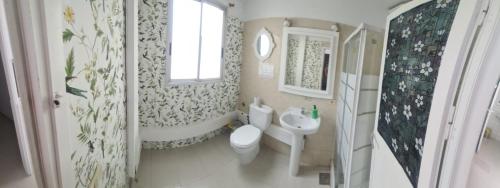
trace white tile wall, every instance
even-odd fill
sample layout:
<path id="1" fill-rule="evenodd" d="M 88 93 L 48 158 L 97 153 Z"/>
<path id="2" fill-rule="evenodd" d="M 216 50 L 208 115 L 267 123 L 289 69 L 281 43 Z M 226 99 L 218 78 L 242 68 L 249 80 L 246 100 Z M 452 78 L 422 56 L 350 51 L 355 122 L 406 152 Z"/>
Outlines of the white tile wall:
<path id="1" fill-rule="evenodd" d="M 341 149 L 341 153 L 342 157 L 343 167 L 342 169 L 346 169 L 347 162 L 349 149 L 349 145 L 348 145 L 347 141 L 344 136 L 342 136 Z"/>
<path id="2" fill-rule="evenodd" d="M 344 124 L 343 126 L 344 130 L 343 130 L 346 134 L 347 135 L 347 139 L 349 140 L 351 139 L 350 136 L 351 134 L 352 116 L 351 112 L 347 111 L 345 111 L 344 114 Z"/>
<path id="3" fill-rule="evenodd" d="M 342 99 L 345 99 L 345 87 L 346 87 L 344 83 L 343 82 L 339 82 L 340 84 L 339 83 L 338 97 Z"/>
<path id="4" fill-rule="evenodd" d="M 375 117 L 375 113 L 370 113 L 372 114 L 368 114 L 362 115 L 357 117 L 356 128 L 356 139 L 354 139 L 354 148 L 356 149 L 367 145 L 371 145 L 374 126 Z"/>
<path id="5" fill-rule="evenodd" d="M 342 73 L 340 78 L 343 80 L 348 79 L 348 83 L 352 87 L 346 86 L 344 82 L 340 82 L 338 99 L 337 100 L 337 123 L 342 124 L 336 126 L 341 129 L 337 136 L 340 136 L 339 150 L 341 158 L 342 169 L 346 170 L 348 165 L 351 165 L 351 173 L 355 173 L 351 177 L 351 187 L 367 187 L 367 181 L 369 174 L 371 154 L 371 141 L 375 119 L 375 112 L 377 96 L 378 80 L 378 76 L 363 76 L 359 97 L 358 104 L 354 104 L 355 95 L 354 91 L 355 85 L 355 75 Z M 355 108 L 357 110 L 355 134 L 354 135 L 355 138 L 351 138 L 351 125 L 353 116 L 352 112 Z M 352 152 L 352 160 L 350 164 L 347 164 L 348 158 L 350 152 Z M 353 144 L 353 151 L 350 151 L 350 145 Z"/>
<path id="6" fill-rule="evenodd" d="M 353 173 L 364 169 L 368 169 L 370 168 L 371 152 L 372 148 L 370 147 L 365 147 L 354 151 L 352 157 L 352 161 L 351 172 Z"/>
<path id="7" fill-rule="evenodd" d="M 348 104 L 351 110 L 352 108 L 353 110 L 354 102 L 354 96 L 355 94 L 353 89 L 349 88 L 346 91 L 346 95 L 345 100 L 347 105 Z"/>
<path id="8" fill-rule="evenodd" d="M 348 85 L 353 88 L 357 87 L 356 86 L 357 76 L 354 74 L 348 74 Z"/>
<path id="9" fill-rule="evenodd" d="M 340 78 L 342 79 L 340 80 L 345 82 L 347 79 L 347 74 L 345 72 L 341 72 Z"/>
<path id="10" fill-rule="evenodd" d="M 357 109 L 357 113 L 358 115 L 369 112 L 375 112 L 376 110 L 376 106 L 373 104 L 376 104 L 377 96 L 378 92 L 375 90 L 361 90 L 360 93 Z"/>
<path id="11" fill-rule="evenodd" d="M 366 180 L 369 179 L 369 167 L 367 170 L 366 168 L 360 171 L 359 171 L 351 176 L 351 187 L 367 187 L 366 184 Z"/>
<path id="12" fill-rule="evenodd" d="M 364 75 L 362 76 L 361 89 L 378 89 L 379 77 L 379 76 L 368 75 Z"/>

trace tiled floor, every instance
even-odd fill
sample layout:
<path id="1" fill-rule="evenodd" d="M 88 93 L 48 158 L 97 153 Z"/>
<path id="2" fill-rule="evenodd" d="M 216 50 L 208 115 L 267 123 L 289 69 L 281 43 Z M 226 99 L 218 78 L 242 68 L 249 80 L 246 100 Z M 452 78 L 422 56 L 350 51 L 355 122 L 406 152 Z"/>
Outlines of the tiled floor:
<path id="1" fill-rule="evenodd" d="M 141 163 L 138 170 L 137 181 L 132 183 L 132 188 L 175 188 L 179 187 L 200 188 L 281 188 L 313 188 L 330 187 L 325 185 L 319 186 L 319 172 L 328 172 L 328 169 L 322 168 L 315 168 L 301 167 L 298 177 L 292 177 L 288 175 L 288 156 L 276 152 L 261 144 L 261 149 L 259 154 L 255 160 L 249 165 L 240 165 L 236 155 L 230 146 L 228 135 L 220 135 L 206 142 L 187 147 L 170 150 L 143 150 L 141 156 Z"/>
<path id="2" fill-rule="evenodd" d="M 0 148 L 2 148 L 0 151 L 0 168 L 3 170 L 0 170 L 0 188 L 19 188 L 36 187 L 36 181 L 34 176 L 27 176 L 25 173 L 20 154 L 17 139 L 14 123 L 10 120 L 0 114 Z"/>

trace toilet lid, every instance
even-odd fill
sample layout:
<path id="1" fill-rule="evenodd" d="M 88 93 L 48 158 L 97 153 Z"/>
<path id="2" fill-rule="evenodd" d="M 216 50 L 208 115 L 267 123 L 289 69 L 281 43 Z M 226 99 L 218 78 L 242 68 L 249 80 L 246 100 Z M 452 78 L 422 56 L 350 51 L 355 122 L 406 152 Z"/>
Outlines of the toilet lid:
<path id="1" fill-rule="evenodd" d="M 236 129 L 230 136 L 230 142 L 235 146 L 245 148 L 249 147 L 256 143 L 260 140 L 261 132 L 261 130 L 251 125 L 245 125 L 241 127 Z"/>

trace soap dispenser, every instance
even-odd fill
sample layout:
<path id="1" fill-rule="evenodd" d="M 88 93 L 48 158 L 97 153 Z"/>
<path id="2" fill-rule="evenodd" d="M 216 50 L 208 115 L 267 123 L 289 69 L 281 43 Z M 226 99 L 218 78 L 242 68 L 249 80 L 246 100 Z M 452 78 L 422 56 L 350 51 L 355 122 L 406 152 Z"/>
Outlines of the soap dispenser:
<path id="1" fill-rule="evenodd" d="M 311 118 L 313 119 L 317 119 L 318 117 L 318 110 L 316 105 L 313 105 L 313 109 L 311 111 Z"/>

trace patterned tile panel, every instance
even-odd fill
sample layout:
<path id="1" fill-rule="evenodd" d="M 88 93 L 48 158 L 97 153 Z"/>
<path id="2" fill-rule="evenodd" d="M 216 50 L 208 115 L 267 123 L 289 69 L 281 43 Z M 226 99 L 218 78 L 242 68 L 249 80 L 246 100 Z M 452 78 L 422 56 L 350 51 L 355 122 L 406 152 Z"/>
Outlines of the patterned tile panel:
<path id="1" fill-rule="evenodd" d="M 448 36 L 459 4 L 459 0 L 434 0 L 416 7 L 402 14 L 390 21 L 386 55 L 379 114 L 378 131 L 381 135 L 402 167 L 413 186 L 417 186 L 429 114 L 432 103 L 434 89 L 439 71 L 442 56 L 448 40 Z"/>

